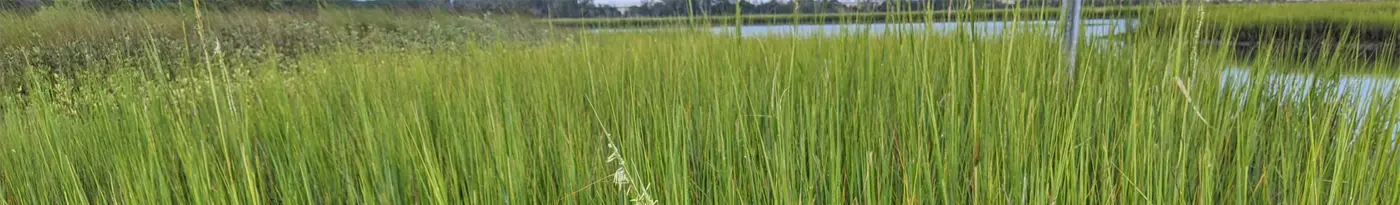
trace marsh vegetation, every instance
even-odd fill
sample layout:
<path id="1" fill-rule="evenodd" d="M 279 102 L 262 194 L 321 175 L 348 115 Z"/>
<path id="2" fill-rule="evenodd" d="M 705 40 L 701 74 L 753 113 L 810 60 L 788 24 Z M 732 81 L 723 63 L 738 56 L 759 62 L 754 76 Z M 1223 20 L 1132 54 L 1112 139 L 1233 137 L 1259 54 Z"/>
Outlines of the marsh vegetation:
<path id="1" fill-rule="evenodd" d="M 1396 55 L 1344 46 L 1305 51 L 1262 40 L 1246 60 L 1238 57 L 1237 47 L 1200 43 L 1217 36 L 1227 43 L 1239 38 L 1231 28 L 1211 26 L 1225 10 L 1193 3 L 1173 7 L 1175 23 L 1143 23 L 1151 33 L 1084 39 L 1076 70 L 1066 68 L 1062 44 L 1053 27 L 1009 23 L 997 34 L 973 34 L 975 15 L 952 19 L 958 26 L 932 33 L 934 20 L 917 29 L 806 35 L 741 35 L 686 23 L 650 32 L 594 32 L 512 17 L 409 13 L 369 10 L 325 10 L 314 14 L 179 10 L 107 13 L 50 8 L 29 16 L 5 16 L 0 104 L 0 204 L 705 204 L 1400 204 L 1400 168 L 1396 134 L 1400 118 L 1395 83 L 1353 83 L 1356 76 L 1394 77 Z M 1042 19 L 1012 9 L 1005 20 Z M 1293 24 L 1259 24 L 1284 31 Z M 1358 33 L 1340 32 L 1336 39 L 1349 39 Z M 1393 50 L 1394 40 L 1377 43 Z"/>

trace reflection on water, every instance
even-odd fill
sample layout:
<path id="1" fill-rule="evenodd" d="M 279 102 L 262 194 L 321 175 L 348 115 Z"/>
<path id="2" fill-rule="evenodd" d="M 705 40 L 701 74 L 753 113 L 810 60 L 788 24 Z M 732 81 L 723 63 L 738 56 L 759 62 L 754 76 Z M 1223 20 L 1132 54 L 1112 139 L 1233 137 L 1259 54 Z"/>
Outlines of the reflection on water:
<path id="1" fill-rule="evenodd" d="M 1320 76 L 1314 73 L 1284 73 L 1274 72 L 1262 74 L 1262 78 L 1257 78 L 1250 68 L 1230 68 L 1221 73 L 1220 79 L 1226 90 L 1230 95 L 1243 98 L 1250 90 L 1255 89 L 1251 85 L 1262 85 L 1266 87 L 1256 88 L 1266 93 L 1274 93 L 1285 99 L 1297 101 L 1305 98 L 1308 93 L 1316 91 L 1331 100 L 1339 100 L 1350 104 L 1356 108 L 1354 116 L 1363 116 L 1371 112 L 1370 104 L 1379 100 L 1383 101 L 1393 98 L 1400 83 L 1400 79 L 1377 75 L 1349 75 L 1339 76 L 1334 79 Z M 1400 121 L 1392 127 L 1392 140 L 1400 139 Z M 1358 132 L 1366 119 L 1362 118 L 1358 121 L 1356 129 Z M 1258 83 L 1253 81 L 1264 81 Z"/>
<path id="2" fill-rule="evenodd" d="M 1378 97 L 1383 98 L 1389 98 L 1395 90 L 1395 86 L 1400 85 L 1397 79 L 1383 76 L 1363 75 L 1348 75 L 1340 76 L 1335 79 L 1323 79 L 1312 73 L 1270 73 L 1265 75 L 1265 85 L 1271 85 L 1262 91 L 1272 93 L 1281 93 L 1295 100 L 1301 99 L 1302 95 L 1317 88 L 1314 82 L 1320 82 L 1321 89 L 1330 89 L 1324 92 L 1330 97 L 1343 97 L 1347 100 L 1363 104 L 1371 101 Z M 1231 68 L 1222 72 L 1221 81 L 1228 86 L 1232 92 L 1240 93 L 1247 89 L 1248 83 L 1256 79 L 1251 79 L 1251 71 L 1246 68 Z"/>

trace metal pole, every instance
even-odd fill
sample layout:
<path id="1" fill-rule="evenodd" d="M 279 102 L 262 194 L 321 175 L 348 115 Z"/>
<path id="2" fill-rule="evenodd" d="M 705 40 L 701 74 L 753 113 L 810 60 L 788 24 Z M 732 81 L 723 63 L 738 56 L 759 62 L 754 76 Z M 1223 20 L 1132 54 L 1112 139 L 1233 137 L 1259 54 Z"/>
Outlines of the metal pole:
<path id="1" fill-rule="evenodd" d="M 1062 4 L 1062 15 L 1064 19 L 1063 26 L 1063 45 L 1064 55 L 1068 70 L 1069 85 L 1072 87 L 1074 85 L 1077 66 L 1077 49 L 1079 41 L 1081 22 L 1082 17 L 1081 12 L 1083 0 L 1065 0 Z"/>

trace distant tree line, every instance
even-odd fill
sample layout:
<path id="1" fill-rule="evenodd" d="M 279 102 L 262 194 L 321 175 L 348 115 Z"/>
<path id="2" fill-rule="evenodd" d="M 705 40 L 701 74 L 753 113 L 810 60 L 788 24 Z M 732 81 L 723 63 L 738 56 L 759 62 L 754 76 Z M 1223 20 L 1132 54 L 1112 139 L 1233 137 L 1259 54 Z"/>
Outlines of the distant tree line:
<path id="1" fill-rule="evenodd" d="M 749 14 L 834 13 L 939 10 L 966 8 L 970 2 L 974 8 L 1019 8 L 1058 7 L 1061 0 L 849 0 L 842 1 L 834 0 L 648 0 L 641 4 L 622 7 L 596 3 L 592 0 L 200 0 L 201 7 L 209 9 L 256 9 L 273 10 L 322 8 L 327 6 L 344 7 L 365 7 L 423 9 L 438 9 L 456 12 L 477 13 L 511 13 L 556 18 L 639 17 L 686 16 Z M 104 10 L 140 9 L 150 7 L 187 6 L 192 5 L 194 0 L 57 0 L 59 4 L 69 4 L 82 5 Z M 0 7 L 6 10 L 29 11 L 55 4 L 55 0 L 0 0 Z M 1086 6 L 1126 6 L 1169 2 L 1181 0 L 1085 0 Z M 1207 0 L 1214 2 L 1270 2 L 1287 0 Z"/>

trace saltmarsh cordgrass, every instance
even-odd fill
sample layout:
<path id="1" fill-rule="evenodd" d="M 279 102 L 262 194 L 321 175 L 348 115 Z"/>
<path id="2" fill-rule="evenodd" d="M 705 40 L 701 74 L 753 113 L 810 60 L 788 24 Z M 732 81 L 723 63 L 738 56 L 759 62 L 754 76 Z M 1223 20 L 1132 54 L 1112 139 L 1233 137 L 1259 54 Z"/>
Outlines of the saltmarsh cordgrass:
<path id="1" fill-rule="evenodd" d="M 1336 90 L 1344 71 L 1370 70 L 1386 64 L 1358 64 L 1357 51 L 1332 50 L 1302 63 L 1316 68 L 1302 84 L 1310 89 L 1278 89 L 1280 80 L 1271 80 L 1283 51 L 1263 49 L 1248 63 L 1247 81 L 1220 76 L 1236 66 L 1230 50 L 1195 46 L 1184 32 L 1172 38 L 1085 42 L 1076 73 L 1067 73 L 1056 37 L 1029 28 L 970 39 L 962 32 L 850 32 L 811 36 L 734 37 L 727 34 L 677 32 L 584 34 L 547 43 L 504 42 L 444 50 L 381 47 L 346 48 L 289 59 L 299 72 L 277 70 L 278 63 L 241 64 L 216 58 L 188 69 L 216 74 L 231 68 L 236 75 L 191 76 L 170 82 L 146 80 L 144 73 L 160 67 L 110 63 L 112 72 L 80 82 L 106 89 L 74 89 L 71 83 L 28 82 L 29 94 L 0 97 L 0 204 L 651 204 L 877 204 L 1400 204 L 1400 175 L 1395 134 L 1400 108 L 1388 84 L 1370 84 L 1371 98 Z"/>
<path id="2" fill-rule="evenodd" d="M 1344 35 L 1366 43 L 1388 43 L 1393 44 L 1400 40 L 1400 2 L 1392 1 L 1379 1 L 1375 2 L 1317 2 L 1250 4 L 1226 4 L 1203 6 L 1163 7 L 1154 12 L 1142 12 L 1148 15 L 1140 15 L 1146 29 L 1141 32 L 1150 34 L 1170 31 L 1179 28 L 1181 21 L 1197 21 L 1196 14 L 1179 12 L 1183 9 L 1194 10 L 1200 9 L 1202 28 L 1212 34 L 1196 40 L 1222 40 L 1226 38 L 1250 42 L 1267 40 L 1274 38 L 1296 38 L 1302 40 L 1321 40 L 1325 38 L 1335 38 Z M 1227 32 L 1233 35 L 1222 35 Z"/>
<path id="3" fill-rule="evenodd" d="M 850 34 L 822 37 L 735 37 L 696 33 L 588 35 L 547 45 L 492 44 L 451 52 L 386 52 L 356 49 L 317 55 L 296 63 L 315 72 L 296 75 L 268 72 L 224 83 L 149 83 L 132 76 L 106 78 L 113 89 L 61 95 L 43 94 L 62 86 L 36 90 L 29 98 L 5 98 L 8 105 L 25 104 L 0 118 L 0 202 L 7 204 L 68 203 L 179 204 L 305 204 L 326 203 L 609 204 L 637 202 L 641 189 L 663 204 L 979 204 L 1245 204 L 1400 203 L 1394 136 L 1397 105 L 1390 96 L 1357 102 L 1320 88 L 1302 92 L 1270 89 L 1271 81 L 1225 82 L 1218 76 L 1229 64 L 1227 51 L 1202 50 L 1192 59 L 1171 42 L 1145 41 L 1126 47 L 1087 45 L 1075 85 L 1067 84 L 1055 37 L 1024 33 L 980 38 L 977 44 L 957 36 L 895 32 L 879 35 Z M 1321 88 L 1334 87 L 1335 70 L 1356 69 L 1340 55 L 1314 63 L 1327 69 L 1308 84 Z M 1270 73 L 1268 53 L 1263 53 L 1249 73 L 1262 79 Z M 618 172 L 626 172 L 627 183 L 618 183 Z M 1244 89 L 1228 87 L 1226 83 L 1244 83 Z M 625 167 L 612 158 L 625 158 Z"/>
<path id="4" fill-rule="evenodd" d="M 994 19 L 1005 20 L 1010 19 L 1015 15 L 1021 15 L 1023 20 L 1029 17 L 1048 17 L 1042 19 L 1053 19 L 1058 17 L 1060 10 L 1055 8 L 984 9 L 970 13 L 963 11 L 947 11 L 940 7 L 923 11 L 912 11 L 908 8 L 886 12 L 821 13 L 817 14 L 798 14 L 804 23 L 820 22 L 825 23 L 841 23 L 856 19 L 861 23 L 878 23 L 882 22 L 895 23 L 909 22 L 919 20 L 956 21 L 955 16 L 959 18 L 974 16 L 980 19 Z M 738 23 L 751 24 L 771 24 L 780 25 L 793 24 L 794 14 L 750 14 L 701 16 L 698 12 L 695 17 L 657 17 L 635 18 L 580 18 L 546 19 L 541 21 L 557 26 L 572 27 L 605 28 L 632 27 L 650 27 L 692 23 L 711 24 Z M 1131 18 L 1151 7 L 1121 7 L 1086 8 L 1083 15 L 1089 18 Z"/>
<path id="5" fill-rule="evenodd" d="M 1227 4 L 1203 6 L 1207 11 L 1206 16 L 1207 25 L 1218 29 L 1231 28 L 1264 29 L 1268 28 L 1279 29 L 1323 29 L 1328 26 L 1354 26 L 1358 28 L 1391 31 L 1400 30 L 1396 22 L 1400 20 L 1400 3 L 1389 1 L 1377 1 L 1375 2 L 1315 2 L 1271 4 Z M 1174 12 L 1174 8 L 1168 7 L 1152 15 L 1148 23 L 1172 24 L 1177 20 L 1182 18 L 1181 13 Z"/>
<path id="6" fill-rule="evenodd" d="M 102 77 L 113 71 L 106 68 L 128 67 L 161 68 L 142 70 L 153 80 L 174 80 L 182 77 L 203 75 L 202 54 L 213 47 L 204 47 L 201 40 L 217 41 L 224 53 L 217 58 L 235 64 L 258 64 L 277 61 L 288 62 L 305 54 L 320 52 L 339 47 L 389 47 L 407 49 L 455 49 L 464 45 L 486 41 L 533 41 L 556 36 L 551 30 L 513 17 L 503 16 L 495 17 L 451 14 L 438 10 L 389 11 L 373 9 L 321 9 L 314 12 L 294 11 L 254 11 L 250 10 L 204 11 L 202 19 L 196 19 L 192 11 L 169 8 L 114 12 L 103 12 L 90 9 L 60 6 L 45 9 L 29 15 L 0 14 L 0 89 L 0 93 L 21 93 L 33 82 L 80 81 L 79 75 L 86 74 Z M 75 89 L 90 89 L 82 86 L 104 87 L 95 83 L 80 83 Z M 280 70 L 296 70 L 287 64 L 276 68 Z M 198 32 L 205 32 L 207 38 L 199 38 Z M 27 78 L 31 74 L 41 78 Z M 195 25 L 204 25 L 198 30 Z"/>

